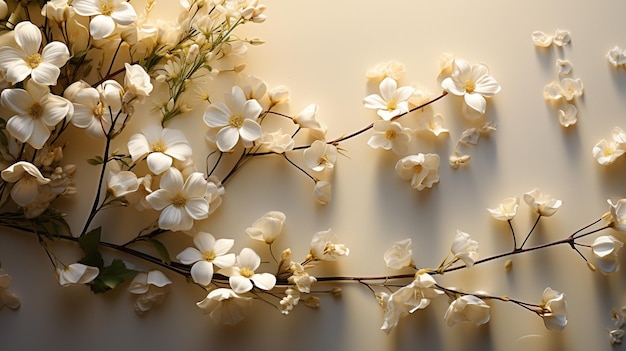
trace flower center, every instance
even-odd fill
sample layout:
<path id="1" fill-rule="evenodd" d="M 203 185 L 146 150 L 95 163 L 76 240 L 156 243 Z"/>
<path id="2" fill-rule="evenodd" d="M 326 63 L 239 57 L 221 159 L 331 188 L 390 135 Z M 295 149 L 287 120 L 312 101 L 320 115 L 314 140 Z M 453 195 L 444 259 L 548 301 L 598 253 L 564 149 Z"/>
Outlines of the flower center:
<path id="1" fill-rule="evenodd" d="M 36 102 L 30 107 L 29 114 L 32 118 L 36 120 L 42 117 L 43 115 L 44 110 L 42 106 L 37 102 Z"/>
<path id="2" fill-rule="evenodd" d="M 36 69 L 43 60 L 42 57 L 39 53 L 35 53 L 26 57 L 25 60 L 26 65 L 31 69 Z"/>
<path id="3" fill-rule="evenodd" d="M 111 16 L 115 9 L 115 5 L 109 0 L 101 0 L 99 4 L 100 10 L 101 13 L 106 16 Z"/>
<path id="4" fill-rule="evenodd" d="M 468 80 L 464 83 L 464 88 L 466 92 L 466 93 L 470 93 L 470 94 L 474 92 L 476 88 L 476 85 L 474 81 Z"/>
<path id="5" fill-rule="evenodd" d="M 160 152 L 162 153 L 166 151 L 167 150 L 167 146 L 165 144 L 162 140 L 159 140 L 154 143 L 151 146 L 153 152 Z"/>
<path id="6" fill-rule="evenodd" d="M 180 208 L 185 206 L 187 201 L 187 200 L 183 195 L 179 193 L 172 199 L 172 205 L 176 208 Z"/>
<path id="7" fill-rule="evenodd" d="M 244 119 L 242 115 L 236 114 L 234 114 L 230 116 L 228 124 L 231 127 L 236 129 L 240 129 L 243 125 L 243 123 Z"/>
<path id="8" fill-rule="evenodd" d="M 251 278 L 254 274 L 254 272 L 251 268 L 247 267 L 242 267 L 244 268 L 240 268 L 240 275 L 246 278 Z"/>
<path id="9" fill-rule="evenodd" d="M 101 102 L 97 102 L 99 103 L 93 108 L 93 113 L 96 118 L 101 119 L 103 119 L 102 118 L 104 114 L 104 107 L 102 103 Z"/>
<path id="10" fill-rule="evenodd" d="M 216 253 L 212 250 L 202 251 L 202 259 L 205 261 L 212 262 L 216 257 Z"/>
<path id="11" fill-rule="evenodd" d="M 397 103 L 395 100 L 392 100 L 387 102 L 387 107 L 386 105 L 387 110 L 392 111 L 396 109 L 398 104 Z"/>
<path id="12" fill-rule="evenodd" d="M 324 156 L 319 157 L 317 161 L 318 165 L 330 165 L 330 163 L 326 156 L 327 155 L 322 155 Z"/>
<path id="13" fill-rule="evenodd" d="M 608 147 L 604 149 L 603 155 L 606 157 L 608 157 L 614 155 L 614 150 L 611 148 Z"/>
<path id="14" fill-rule="evenodd" d="M 385 136 L 388 140 L 394 140 L 396 138 L 397 134 L 395 130 L 390 129 L 386 131 Z"/>
<path id="15" fill-rule="evenodd" d="M 416 164 L 418 165 L 413 166 L 413 171 L 416 173 L 421 173 L 423 170 L 423 166 L 420 164 Z"/>

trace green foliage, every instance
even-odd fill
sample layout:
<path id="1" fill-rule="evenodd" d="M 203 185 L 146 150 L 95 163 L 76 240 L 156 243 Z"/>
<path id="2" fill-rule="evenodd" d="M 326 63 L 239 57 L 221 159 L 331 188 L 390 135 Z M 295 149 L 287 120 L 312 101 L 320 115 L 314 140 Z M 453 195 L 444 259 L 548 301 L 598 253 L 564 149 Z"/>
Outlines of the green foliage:
<path id="1" fill-rule="evenodd" d="M 146 241 L 150 243 L 154 247 L 163 263 L 170 265 L 171 263 L 171 259 L 168 251 L 166 247 L 161 241 L 151 238 L 147 238 Z"/>
<path id="2" fill-rule="evenodd" d="M 78 242 L 86 255 L 78 262 L 83 264 L 100 268 L 104 267 L 104 262 L 101 255 L 99 251 L 99 246 L 101 234 L 101 228 L 99 227 L 87 233 L 79 238 Z"/>
<path id="3" fill-rule="evenodd" d="M 87 162 L 91 165 L 95 165 L 93 166 L 99 165 L 104 163 L 103 158 L 100 156 L 95 156 L 94 158 L 88 159 L 87 158 Z"/>

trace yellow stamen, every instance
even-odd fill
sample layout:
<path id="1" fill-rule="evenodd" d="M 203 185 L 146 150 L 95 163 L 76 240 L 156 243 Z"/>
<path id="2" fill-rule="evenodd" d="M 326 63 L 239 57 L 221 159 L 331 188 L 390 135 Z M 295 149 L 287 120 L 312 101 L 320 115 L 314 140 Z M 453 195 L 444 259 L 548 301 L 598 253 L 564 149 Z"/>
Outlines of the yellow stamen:
<path id="1" fill-rule="evenodd" d="M 251 268 L 245 267 L 241 268 L 240 269 L 240 275 L 246 278 L 250 278 L 254 275 L 254 271 Z"/>
<path id="2" fill-rule="evenodd" d="M 42 57 L 39 53 L 35 53 L 28 56 L 24 59 L 26 64 L 30 69 L 34 69 L 38 67 L 41 62 L 43 61 Z"/>
<path id="3" fill-rule="evenodd" d="M 244 119 L 242 115 L 236 114 L 234 114 L 230 116 L 228 124 L 231 127 L 236 129 L 240 129 L 243 125 Z"/>
<path id="4" fill-rule="evenodd" d="M 99 4 L 101 14 L 107 16 L 111 16 L 115 9 L 115 5 L 109 0 L 101 0 Z"/>
<path id="5" fill-rule="evenodd" d="M 187 199 L 181 194 L 177 194 L 172 200 L 172 205 L 177 208 L 180 208 L 185 206 L 187 201 Z"/>
<path id="6" fill-rule="evenodd" d="M 470 93 L 470 94 L 474 92 L 476 88 L 476 85 L 474 81 L 468 80 L 464 83 L 464 86 L 466 93 Z"/>
<path id="7" fill-rule="evenodd" d="M 37 102 L 36 102 L 30 107 L 29 114 L 33 119 L 38 119 L 42 117 L 44 112 L 44 110 L 42 106 Z"/>

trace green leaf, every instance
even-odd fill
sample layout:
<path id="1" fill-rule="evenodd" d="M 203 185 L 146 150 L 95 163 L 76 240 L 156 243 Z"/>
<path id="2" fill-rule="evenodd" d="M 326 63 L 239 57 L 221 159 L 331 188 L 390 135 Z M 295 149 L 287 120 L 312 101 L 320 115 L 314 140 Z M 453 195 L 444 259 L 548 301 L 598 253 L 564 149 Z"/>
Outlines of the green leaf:
<path id="1" fill-rule="evenodd" d="M 95 165 L 93 166 L 99 165 L 103 163 L 102 158 L 98 156 L 99 157 L 90 158 L 92 159 L 87 159 L 87 162 L 91 165 Z"/>
<path id="2" fill-rule="evenodd" d="M 163 243 L 158 240 L 151 238 L 147 238 L 146 241 L 153 245 L 153 246 L 156 250 L 163 263 L 170 265 L 171 263 L 171 259 L 168 251 L 166 247 Z"/>
<path id="3" fill-rule="evenodd" d="M 127 279 L 134 277 L 139 272 L 127 268 L 122 260 L 116 259 L 112 261 L 111 265 L 102 268 L 97 278 L 91 283 L 91 290 L 95 293 L 103 293 L 114 288 Z"/>
<path id="4" fill-rule="evenodd" d="M 102 268 L 104 264 L 102 257 L 99 251 L 99 247 L 101 234 L 101 228 L 99 227 L 92 230 L 79 238 L 78 242 L 85 254 L 85 255 L 79 262 L 86 265 Z"/>

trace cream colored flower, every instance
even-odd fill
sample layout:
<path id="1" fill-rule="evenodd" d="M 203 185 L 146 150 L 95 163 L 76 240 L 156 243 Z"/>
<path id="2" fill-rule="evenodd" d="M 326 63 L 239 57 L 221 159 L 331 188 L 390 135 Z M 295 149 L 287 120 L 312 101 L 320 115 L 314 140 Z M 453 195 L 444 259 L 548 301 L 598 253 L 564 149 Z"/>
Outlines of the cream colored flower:
<path id="1" fill-rule="evenodd" d="M 606 139 L 602 139 L 597 143 L 595 144 L 592 150 L 593 156 L 599 164 L 605 166 L 610 165 L 615 162 L 616 159 L 623 155 L 626 151 L 621 144 L 615 141 L 607 141 Z"/>
<path id="2" fill-rule="evenodd" d="M 472 295 L 465 295 L 458 298 L 451 303 L 444 316 L 444 319 L 449 327 L 459 323 L 469 321 L 474 323 L 477 327 L 490 321 L 490 313 L 489 315 L 490 306 L 485 303 L 484 301 L 477 297 Z"/>
<path id="3" fill-rule="evenodd" d="M 70 17 L 74 16 L 74 11 L 72 7 L 68 4 L 68 0 L 48 0 L 43 6 L 41 10 L 41 15 L 57 23 L 62 23 L 67 21 Z"/>
<path id="4" fill-rule="evenodd" d="M 125 119 L 120 116 L 122 105 L 123 88 L 117 81 L 109 80 L 95 88 L 87 87 L 81 82 L 74 83 L 70 87 L 70 93 L 68 98 L 72 101 L 74 108 L 74 114 L 71 122 L 77 127 L 86 129 L 87 133 L 96 137 L 100 137 L 110 133 L 113 122 L 115 122 L 115 128 L 120 128 Z M 79 87 L 77 92 L 73 87 L 75 83 Z"/>
<path id="5" fill-rule="evenodd" d="M 495 208 L 488 208 L 487 211 L 491 214 L 494 219 L 502 221 L 507 221 L 513 219 L 516 215 L 519 204 L 519 197 L 515 197 L 513 198 L 507 198 Z"/>
<path id="6" fill-rule="evenodd" d="M 40 187 L 50 182 L 50 179 L 43 177 L 39 169 L 31 163 L 24 161 L 20 161 L 13 164 L 1 172 L 1 176 L 3 180 L 9 183 L 14 183 L 10 193 L 13 200 L 18 206 L 25 207 L 36 202 L 40 193 Z"/>
<path id="7" fill-rule="evenodd" d="M 406 180 L 411 180 L 411 186 L 418 190 L 422 190 L 425 188 L 430 188 L 439 181 L 438 169 L 439 171 L 440 157 L 436 154 L 420 154 L 407 156 L 397 161 L 395 168 L 401 179 Z"/>
<path id="8" fill-rule="evenodd" d="M 622 232 L 626 232 L 626 199 L 621 199 L 614 203 L 609 199 L 607 201 L 610 206 L 610 210 L 609 214 L 611 216 L 608 218 L 609 222 L 608 224 L 615 229 Z"/>
<path id="9" fill-rule="evenodd" d="M 253 250 L 249 248 L 243 248 L 236 259 L 236 264 L 231 267 L 226 267 L 219 270 L 219 273 L 229 277 L 229 283 L 232 289 L 236 293 L 244 293 L 252 290 L 253 285 L 262 290 L 270 290 L 276 285 L 276 278 L 273 274 L 267 273 L 258 273 L 254 272 L 260 267 L 261 261 L 260 256 Z"/>
<path id="10" fill-rule="evenodd" d="M 563 330 L 567 324 L 567 307 L 565 298 L 565 294 L 552 289 L 548 287 L 544 291 L 542 298 L 540 315 L 543 319 L 546 328 L 550 330 Z"/>
<path id="11" fill-rule="evenodd" d="M 494 78 L 490 75 L 489 68 L 483 64 L 470 64 L 467 60 L 457 59 L 454 62 L 454 70 L 451 76 L 443 80 L 441 84 L 442 88 L 452 94 L 464 97 L 465 106 L 477 114 L 470 115 L 466 114 L 466 117 L 474 118 L 484 114 L 486 110 L 486 102 L 485 97 L 490 97 L 496 94 L 502 89 Z"/>
<path id="12" fill-rule="evenodd" d="M 337 239 L 335 235 L 329 230 L 317 232 L 313 237 L 310 244 L 310 254 L 314 259 L 328 261 L 334 261 L 340 258 L 348 256 L 350 251 L 344 244 L 339 244 L 335 243 Z"/>
<path id="13" fill-rule="evenodd" d="M 264 145 L 271 151 L 280 154 L 293 150 L 295 143 L 293 139 L 290 134 L 286 134 L 282 132 L 282 128 L 280 128 L 273 132 L 265 133 L 262 135 L 259 141 Z"/>
<path id="14" fill-rule="evenodd" d="M 557 70 L 559 75 L 566 75 L 570 74 L 573 68 L 573 67 L 572 63 L 568 60 L 558 59 L 556 60 L 556 64 Z"/>
<path id="15" fill-rule="evenodd" d="M 393 79 L 397 81 L 403 78 L 406 71 L 405 65 L 401 63 L 394 60 L 382 62 L 367 70 L 366 75 L 367 79 L 373 79 L 382 80 L 388 77 Z"/>
<path id="16" fill-rule="evenodd" d="M 268 91 L 268 95 L 270 100 L 270 106 L 274 106 L 278 104 L 285 103 L 289 102 L 289 94 L 290 96 L 289 88 L 283 85 L 278 85 Z"/>
<path id="17" fill-rule="evenodd" d="M 129 25 L 133 23 L 137 17 L 135 10 L 129 2 L 122 0 L 73 0 L 72 3 L 76 13 L 82 16 L 94 16 L 90 21 L 90 32 L 93 38 L 97 40 L 104 38 L 112 34 L 116 28 L 116 24 Z"/>
<path id="18" fill-rule="evenodd" d="M 525 202 L 536 212 L 542 216 L 551 216 L 562 206 L 562 201 L 555 199 L 551 196 L 542 192 L 537 187 L 531 191 L 526 193 L 525 193 L 523 197 Z"/>
<path id="19" fill-rule="evenodd" d="M 577 123 L 577 108 L 572 104 L 564 104 L 558 111 L 559 121 L 562 126 L 566 128 L 573 125 Z"/>
<path id="20" fill-rule="evenodd" d="M 531 34 L 532 41 L 533 39 L 533 44 L 537 47 L 548 47 L 552 44 L 554 36 L 548 35 L 541 31 L 536 31 Z"/>
<path id="21" fill-rule="evenodd" d="M 386 266 L 392 269 L 400 269 L 414 265 L 412 257 L 413 251 L 413 247 L 411 239 L 406 239 L 401 241 L 394 243 L 392 247 L 385 252 L 383 256 Z"/>
<path id="22" fill-rule="evenodd" d="M 413 87 L 405 86 L 398 88 L 396 80 L 390 77 L 383 79 L 379 86 L 380 94 L 373 94 L 364 98 L 364 106 L 365 108 L 377 110 L 377 114 L 384 120 L 388 121 L 395 117 L 406 113 L 409 111 L 408 100 L 412 95 L 415 90 Z"/>
<path id="23" fill-rule="evenodd" d="M 545 86 L 544 85 L 543 96 L 546 101 L 556 101 L 562 98 L 563 96 L 563 91 L 561 86 L 558 82 L 554 81 L 551 82 L 551 83 Z"/>
<path id="24" fill-rule="evenodd" d="M 565 46 L 571 43 L 571 35 L 570 31 L 566 30 L 557 29 L 554 37 L 553 42 L 556 46 L 560 47 Z"/>
<path id="25" fill-rule="evenodd" d="M 384 120 L 375 121 L 373 128 L 375 132 L 373 133 L 368 141 L 368 145 L 375 149 L 380 148 L 387 150 L 391 150 L 398 155 L 403 155 L 407 153 L 411 136 L 409 132 L 397 122 L 386 121 Z"/>
<path id="26" fill-rule="evenodd" d="M 296 285 L 297 290 L 304 293 L 310 293 L 310 289 L 313 283 L 314 283 L 318 280 L 314 277 L 309 275 L 299 263 L 295 262 L 291 262 L 290 266 L 290 270 L 293 274 L 288 278 L 288 282 Z"/>
<path id="27" fill-rule="evenodd" d="M 111 193 L 115 197 L 119 198 L 133 192 L 136 192 L 139 188 L 141 181 L 137 178 L 136 174 L 130 171 L 108 170 L 106 180 L 107 188 Z"/>
<path id="28" fill-rule="evenodd" d="M 192 278 L 194 282 L 203 286 L 208 286 L 211 282 L 214 272 L 214 265 L 221 268 L 229 267 L 234 265 L 236 261 L 236 256 L 232 253 L 228 253 L 234 244 L 234 239 L 216 239 L 212 234 L 204 232 L 199 232 L 193 235 L 193 241 L 196 248 L 188 247 L 175 257 L 182 263 L 188 265 L 192 265 L 190 272 Z"/>
<path id="29" fill-rule="evenodd" d="M 333 169 L 337 156 L 337 147 L 320 140 L 316 140 L 311 145 L 311 146 L 303 151 L 303 155 L 304 161 L 307 167 L 314 171 L 319 172 L 325 169 Z"/>
<path id="30" fill-rule="evenodd" d="M 326 136 L 327 128 L 317 117 L 319 107 L 315 104 L 311 104 L 307 106 L 292 119 L 297 124 L 302 128 L 307 128 L 310 132 L 313 137 L 317 139 L 322 139 Z"/>
<path id="31" fill-rule="evenodd" d="M 326 181 L 322 181 L 318 180 L 315 184 L 314 189 L 314 197 L 317 202 L 322 205 L 326 205 L 330 202 L 332 195 L 332 191 L 331 184 Z"/>
<path id="32" fill-rule="evenodd" d="M 251 304 L 251 298 L 239 296 L 239 295 L 230 289 L 223 288 L 219 288 L 209 292 L 206 298 L 196 304 L 197 306 L 210 315 L 214 322 L 230 325 L 236 324 L 244 318 L 244 314 L 243 312 L 245 308 L 250 308 Z"/>
<path id="33" fill-rule="evenodd" d="M 17 113 L 8 120 L 6 128 L 12 136 L 21 142 L 28 143 L 36 149 L 41 149 L 49 138 L 53 128 L 64 119 L 68 119 L 72 117 L 74 110 L 73 105 L 67 100 L 59 96 L 52 94 L 47 86 L 38 85 L 33 79 L 26 83 L 26 90 L 22 89 L 7 89 L 3 90 L 0 99 L 2 106 Z"/>
<path id="34" fill-rule="evenodd" d="M 420 129 L 426 130 L 432 133 L 433 135 L 438 136 L 443 133 L 447 133 L 450 131 L 444 127 L 443 116 L 438 113 L 431 116 L 422 119 L 420 124 Z"/>
<path id="35" fill-rule="evenodd" d="M 478 242 L 472 239 L 471 239 L 470 235 L 457 229 L 457 234 L 455 238 L 451 247 L 451 251 L 455 259 L 459 259 L 463 261 L 467 267 L 472 267 L 479 256 L 478 254 L 479 246 Z"/>
<path id="36" fill-rule="evenodd" d="M 39 54 L 39 50 L 42 42 L 42 35 L 40 29 L 29 21 L 25 21 L 17 24 L 13 31 L 15 38 L 17 48 L 6 46 L 0 47 L 0 67 L 6 71 L 6 80 L 14 84 L 22 81 L 30 75 L 33 82 L 42 85 L 56 85 L 60 70 L 70 58 L 69 50 L 65 44 L 55 41 L 49 42 Z"/>
<path id="37" fill-rule="evenodd" d="M 606 56 L 609 63 L 616 67 L 622 66 L 626 64 L 626 51 L 621 49 L 620 47 L 616 45 L 616 46 L 609 51 Z"/>
<path id="38" fill-rule="evenodd" d="M 591 246 L 594 257 L 594 260 L 598 268 L 604 273 L 618 272 L 620 265 L 618 253 L 623 246 L 623 242 L 610 235 L 608 236 L 600 236 L 596 238 Z"/>
<path id="39" fill-rule="evenodd" d="M 449 156 L 449 163 L 452 168 L 455 169 L 464 164 L 468 163 L 472 156 L 468 155 L 462 155 L 456 152 L 455 153 L 455 154 Z"/>
<path id="40" fill-rule="evenodd" d="M 152 125 L 142 129 L 141 133 L 138 133 L 131 136 L 128 142 L 128 149 L 133 162 L 136 162 L 147 154 L 146 160 L 149 170 L 155 174 L 160 174 L 172 167 L 173 159 L 184 161 L 191 157 L 192 153 L 192 149 L 183 132 L 179 130 L 167 128 L 163 128 L 157 125 Z"/>
<path id="41" fill-rule="evenodd" d="M 146 273 L 144 272 L 139 272 L 131 282 L 128 288 L 128 291 L 133 294 L 140 295 L 135 302 L 134 308 L 137 314 L 141 315 L 148 311 L 156 304 L 160 304 L 165 296 L 165 292 L 164 288 L 172 283 L 161 271 L 156 270 L 152 270 Z"/>
<path id="42" fill-rule="evenodd" d="M 21 300 L 17 295 L 12 292 L 8 290 L 12 279 L 10 275 L 4 272 L 4 270 L 0 268 L 0 309 L 5 306 L 11 309 L 15 309 L 19 308 L 21 304 Z"/>
<path id="43" fill-rule="evenodd" d="M 578 97 L 582 96 L 584 87 L 582 82 L 580 79 L 564 78 L 561 82 L 562 93 L 564 98 L 568 101 L 570 101 Z"/>
<path id="44" fill-rule="evenodd" d="M 90 266 L 79 263 L 74 263 L 67 266 L 57 268 L 56 273 L 58 280 L 61 286 L 65 287 L 70 285 L 81 284 L 87 284 L 93 281 L 99 274 L 99 268 Z"/>
<path id="45" fill-rule="evenodd" d="M 153 89 L 153 86 L 150 81 L 150 77 L 143 67 L 137 64 L 131 65 L 125 62 L 124 92 L 123 103 L 129 103 L 136 99 L 137 102 L 143 102 L 145 98 L 150 94 Z"/>
<path id="46" fill-rule="evenodd" d="M 279 211 L 270 211 L 254 222 L 252 226 L 246 229 L 246 233 L 253 239 L 265 242 L 267 244 L 272 244 L 281 232 L 286 218 L 285 214 Z"/>

